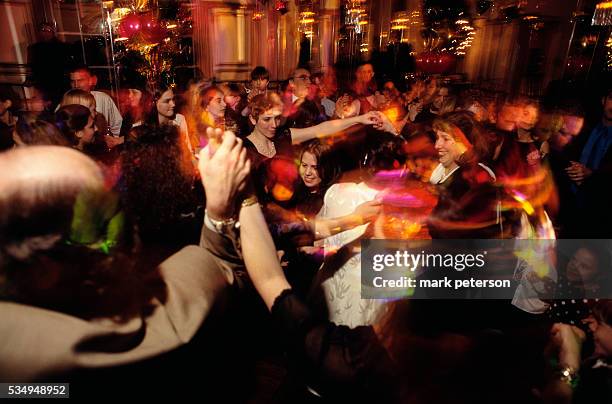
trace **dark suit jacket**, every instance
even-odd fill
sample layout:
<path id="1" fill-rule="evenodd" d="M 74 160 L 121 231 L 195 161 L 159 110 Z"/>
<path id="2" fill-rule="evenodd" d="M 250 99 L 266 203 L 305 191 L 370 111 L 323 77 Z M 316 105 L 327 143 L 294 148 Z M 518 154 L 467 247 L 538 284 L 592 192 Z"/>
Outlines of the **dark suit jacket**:
<path id="1" fill-rule="evenodd" d="M 570 236 L 577 238 L 612 238 L 612 148 L 609 148 L 597 170 L 580 185 L 575 187 L 575 204 L 576 210 L 572 215 L 574 219 L 570 225 Z M 578 161 L 592 131 L 598 123 L 585 128 L 568 147 L 567 155 L 569 160 Z"/>

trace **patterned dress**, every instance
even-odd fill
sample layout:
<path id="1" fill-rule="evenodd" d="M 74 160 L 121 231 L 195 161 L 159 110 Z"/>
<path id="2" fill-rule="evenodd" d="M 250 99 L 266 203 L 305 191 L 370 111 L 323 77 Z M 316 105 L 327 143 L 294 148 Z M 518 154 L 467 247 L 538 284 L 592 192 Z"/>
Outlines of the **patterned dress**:
<path id="1" fill-rule="evenodd" d="M 329 320 L 339 325 L 345 325 L 351 327 L 374 324 L 382 310 L 385 302 L 381 300 L 361 298 L 361 255 L 354 249 L 339 268 L 332 268 L 331 276 L 322 282 L 322 287 L 329 312 Z M 323 208 L 318 216 L 322 218 L 335 218 L 350 214 L 354 211 L 357 206 L 365 202 L 374 200 L 378 191 L 370 188 L 364 183 L 342 183 L 332 185 L 325 195 Z M 366 232 L 367 224 L 337 234 L 324 240 L 326 257 L 345 246 L 358 239 Z M 328 270 L 330 260 L 326 259 L 322 270 Z"/>

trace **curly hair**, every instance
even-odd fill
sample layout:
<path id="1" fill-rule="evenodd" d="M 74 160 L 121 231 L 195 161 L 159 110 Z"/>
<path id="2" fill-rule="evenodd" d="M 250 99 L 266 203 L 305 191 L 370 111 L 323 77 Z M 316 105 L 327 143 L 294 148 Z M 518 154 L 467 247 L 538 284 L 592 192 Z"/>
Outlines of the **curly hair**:
<path id="1" fill-rule="evenodd" d="M 194 189 L 195 175 L 189 154 L 182 145 L 177 128 L 169 125 L 163 125 L 159 127 L 141 127 L 142 132 L 135 142 L 129 144 L 124 153 L 122 161 L 123 185 L 121 197 L 126 214 L 136 227 L 141 240 L 146 243 L 161 240 L 174 243 L 187 239 L 192 243 L 196 243 L 200 224 L 198 207 L 202 205 L 202 199 Z M 186 225 L 188 234 L 180 233 Z"/>
<path id="2" fill-rule="evenodd" d="M 249 104 L 250 116 L 256 123 L 260 115 L 273 108 L 277 107 L 282 108 L 283 104 L 280 97 L 277 93 L 269 92 L 265 94 L 260 94 L 254 97 Z"/>

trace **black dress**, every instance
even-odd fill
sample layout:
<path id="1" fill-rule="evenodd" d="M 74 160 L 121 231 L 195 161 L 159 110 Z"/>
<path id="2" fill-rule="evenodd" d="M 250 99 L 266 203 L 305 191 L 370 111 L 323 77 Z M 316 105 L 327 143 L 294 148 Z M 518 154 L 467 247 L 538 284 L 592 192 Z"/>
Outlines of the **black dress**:
<path id="1" fill-rule="evenodd" d="M 294 162 L 294 149 L 292 144 L 290 128 L 287 126 L 282 126 L 277 128 L 273 142 L 277 153 L 272 157 L 268 157 L 260 154 L 254 144 L 247 138 L 244 139 L 244 146 L 247 150 L 247 154 L 252 166 L 252 177 L 256 193 L 261 203 L 265 204 L 271 199 L 268 190 L 270 190 L 270 185 L 281 182 L 285 187 L 289 187 L 295 190 L 296 183 L 299 178 L 297 165 Z"/>
<path id="2" fill-rule="evenodd" d="M 378 339 L 372 327 L 368 326 L 361 326 L 353 329 L 328 322 L 316 322 L 310 311 L 296 296 L 291 289 L 282 292 L 276 299 L 272 308 L 272 314 L 275 324 L 279 329 L 281 338 L 290 356 L 291 365 L 300 373 L 308 387 L 329 402 L 370 402 L 375 403 L 398 402 L 399 392 L 395 365 Z"/>
<path id="3" fill-rule="evenodd" d="M 489 173 L 483 168 L 475 163 L 465 166 L 461 166 L 447 179 L 439 185 L 439 197 L 438 202 L 431 214 L 428 224 L 429 233 L 433 239 L 481 239 L 496 238 L 501 234 L 497 217 L 497 203 L 498 199 L 497 192 Z"/>

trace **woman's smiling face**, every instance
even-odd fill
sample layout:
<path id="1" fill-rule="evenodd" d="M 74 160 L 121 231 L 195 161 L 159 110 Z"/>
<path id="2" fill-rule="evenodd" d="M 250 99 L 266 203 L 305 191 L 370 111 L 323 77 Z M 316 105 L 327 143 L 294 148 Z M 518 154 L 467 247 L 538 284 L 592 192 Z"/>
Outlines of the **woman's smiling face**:
<path id="1" fill-rule="evenodd" d="M 306 151 L 302 154 L 302 158 L 300 164 L 300 175 L 305 185 L 310 189 L 315 188 L 319 186 L 322 180 L 319 175 L 317 162 L 317 158 L 311 153 Z"/>
<path id="2" fill-rule="evenodd" d="M 438 154 L 439 162 L 445 167 L 450 167 L 458 158 L 465 150 L 465 148 L 462 144 L 458 142 L 449 134 L 443 131 L 437 130 L 436 135 L 435 149 Z"/>

